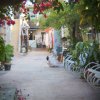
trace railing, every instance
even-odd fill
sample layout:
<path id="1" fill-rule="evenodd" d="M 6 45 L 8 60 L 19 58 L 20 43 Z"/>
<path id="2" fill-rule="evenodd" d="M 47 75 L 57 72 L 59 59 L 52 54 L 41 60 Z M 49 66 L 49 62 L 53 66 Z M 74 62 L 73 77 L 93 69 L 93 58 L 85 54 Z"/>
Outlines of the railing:
<path id="1" fill-rule="evenodd" d="M 84 77 L 91 86 L 96 88 L 100 88 L 100 64 L 93 62 L 92 62 L 87 65 L 86 66 L 84 70 Z"/>
<path id="2" fill-rule="evenodd" d="M 74 64 L 75 66 L 75 61 L 73 61 L 72 56 L 68 54 L 64 59 L 64 65 L 65 69 L 71 70 L 72 69 L 73 69 Z"/>
<path id="3" fill-rule="evenodd" d="M 100 64 L 99 64 L 95 62 L 91 62 L 82 68 L 79 66 L 78 67 L 76 61 L 73 60 L 72 55 L 68 54 L 67 54 L 64 59 L 64 66 L 66 70 L 74 71 L 78 71 L 78 72 L 82 73 L 82 77 L 84 77 L 89 84 L 93 87 L 98 88 L 100 88 Z M 82 62 L 80 58 L 80 64 Z"/>

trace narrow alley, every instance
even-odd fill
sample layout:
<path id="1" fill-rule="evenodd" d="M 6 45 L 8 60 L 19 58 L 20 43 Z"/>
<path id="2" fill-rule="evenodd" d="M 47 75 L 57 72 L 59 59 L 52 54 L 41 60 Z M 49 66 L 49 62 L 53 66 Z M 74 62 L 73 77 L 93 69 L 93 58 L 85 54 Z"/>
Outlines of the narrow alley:
<path id="1" fill-rule="evenodd" d="M 63 67 L 49 67 L 48 63 L 47 65 L 46 57 L 48 54 L 48 52 L 46 51 L 40 50 L 36 50 L 28 53 L 27 55 L 23 56 L 18 56 L 13 59 L 13 63 L 12 67 L 10 71 L 0 71 L 0 86 L 4 85 L 11 88 L 13 87 L 19 89 L 21 89 L 23 94 L 26 99 L 27 100 L 100 100 L 100 91 L 96 90 L 89 86 L 85 80 L 79 78 L 79 76 L 75 73 L 71 72 L 67 72 Z M 7 99 L 6 99 L 4 100 L 9 100 Z"/>

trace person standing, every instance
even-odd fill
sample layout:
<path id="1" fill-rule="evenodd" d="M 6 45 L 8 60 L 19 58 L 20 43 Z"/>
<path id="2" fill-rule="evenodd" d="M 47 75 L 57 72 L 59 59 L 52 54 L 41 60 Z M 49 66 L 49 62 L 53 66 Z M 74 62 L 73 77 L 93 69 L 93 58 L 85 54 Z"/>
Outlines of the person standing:
<path id="1" fill-rule="evenodd" d="M 57 50 L 57 59 L 60 63 L 62 60 L 62 47 L 60 43 L 57 47 L 56 52 Z"/>

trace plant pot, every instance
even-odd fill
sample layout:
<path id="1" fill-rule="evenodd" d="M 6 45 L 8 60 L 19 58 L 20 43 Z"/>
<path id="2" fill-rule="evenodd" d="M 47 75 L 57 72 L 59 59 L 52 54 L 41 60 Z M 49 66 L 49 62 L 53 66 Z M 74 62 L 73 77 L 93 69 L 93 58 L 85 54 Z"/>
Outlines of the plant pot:
<path id="1" fill-rule="evenodd" d="M 0 64 L 0 70 L 3 70 L 4 68 L 3 64 Z"/>
<path id="2" fill-rule="evenodd" d="M 12 69 L 11 68 L 11 64 L 4 64 L 5 71 Z"/>

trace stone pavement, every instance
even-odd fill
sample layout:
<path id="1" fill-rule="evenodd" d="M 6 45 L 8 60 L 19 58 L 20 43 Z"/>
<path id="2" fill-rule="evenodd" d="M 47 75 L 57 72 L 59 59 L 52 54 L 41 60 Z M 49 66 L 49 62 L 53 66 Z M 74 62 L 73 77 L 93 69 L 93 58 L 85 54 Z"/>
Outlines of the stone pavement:
<path id="1" fill-rule="evenodd" d="M 27 55 L 23 56 L 17 56 L 17 57 L 13 59 L 13 64 L 11 70 L 12 71 L 0 71 L 0 86 L 4 85 L 3 84 L 7 87 L 11 87 L 8 89 L 12 89 L 12 87 L 16 88 L 19 91 L 21 91 L 21 94 L 25 99 L 22 100 L 100 100 L 100 90 L 94 89 L 87 84 L 85 80 L 80 79 L 76 73 L 65 71 L 66 70 L 62 67 L 49 67 L 49 66 L 46 60 L 46 56 L 49 55 L 48 52 L 41 50 L 36 50 L 28 53 Z M 1 88 L 0 90 L 1 92 Z M 0 100 L 2 100 L 1 98 Z"/>

